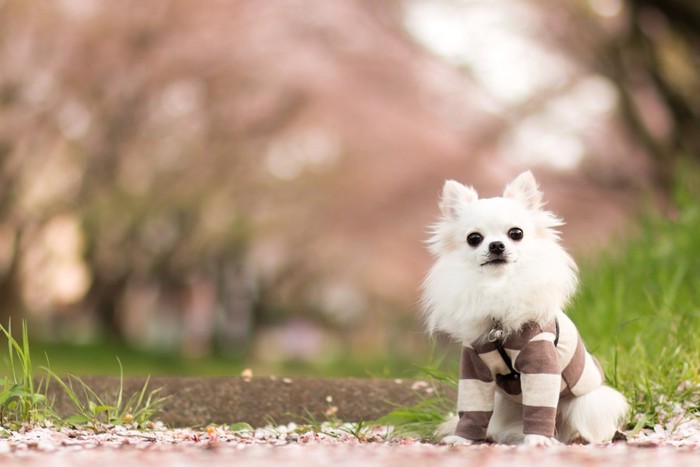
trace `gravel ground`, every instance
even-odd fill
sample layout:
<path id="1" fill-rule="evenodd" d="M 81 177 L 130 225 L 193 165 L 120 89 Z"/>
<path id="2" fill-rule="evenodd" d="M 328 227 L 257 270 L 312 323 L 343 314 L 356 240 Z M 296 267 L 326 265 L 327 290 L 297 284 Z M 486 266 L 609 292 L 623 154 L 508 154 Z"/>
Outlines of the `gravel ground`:
<path id="1" fill-rule="evenodd" d="M 697 418 L 677 418 L 666 425 L 628 435 L 628 441 L 601 446 L 558 446 L 550 448 L 529 448 L 522 446 L 446 446 L 429 444 L 410 438 L 387 440 L 387 428 L 380 427 L 364 433 L 360 438 L 351 434 L 353 425 L 334 427 L 326 426 L 319 432 L 302 432 L 294 425 L 235 432 L 223 427 L 210 427 L 204 430 L 184 429 L 168 429 L 159 423 L 145 431 L 118 426 L 97 430 L 42 427 L 25 428 L 15 431 L 0 430 L 0 466 L 82 466 L 135 465 L 154 466 L 205 465 L 209 467 L 237 464 L 251 466 L 289 465 L 320 466 L 379 466 L 404 464 L 434 466 L 462 466 L 478 462 L 480 467 L 508 465 L 567 466 L 637 466 L 650 465 L 697 466 L 700 461 L 700 424 Z"/>

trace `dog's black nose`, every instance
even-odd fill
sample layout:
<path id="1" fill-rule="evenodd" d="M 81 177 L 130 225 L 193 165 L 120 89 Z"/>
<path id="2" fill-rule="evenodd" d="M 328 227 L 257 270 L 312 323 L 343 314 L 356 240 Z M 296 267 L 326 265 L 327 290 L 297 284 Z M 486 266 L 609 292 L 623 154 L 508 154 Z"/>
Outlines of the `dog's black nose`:
<path id="1" fill-rule="evenodd" d="M 503 254 L 505 250 L 505 246 L 503 242 L 499 241 L 494 241 L 489 244 L 489 251 L 490 253 L 495 255 L 499 255 Z"/>

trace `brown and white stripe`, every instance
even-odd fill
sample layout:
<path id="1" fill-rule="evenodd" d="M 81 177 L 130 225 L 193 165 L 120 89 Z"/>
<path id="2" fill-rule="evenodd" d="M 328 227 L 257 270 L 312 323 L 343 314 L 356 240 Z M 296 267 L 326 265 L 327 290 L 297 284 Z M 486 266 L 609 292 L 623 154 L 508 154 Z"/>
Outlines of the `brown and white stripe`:
<path id="1" fill-rule="evenodd" d="M 554 435 L 557 405 L 562 396 L 580 396 L 599 387 L 604 379 L 600 366 L 596 359 L 587 352 L 574 324 L 565 314 L 559 313 L 557 317 L 559 324 L 559 339 L 555 347 L 556 326 L 554 321 L 544 326 L 529 322 L 516 334 L 508 336 L 502 343 L 504 350 L 510 358 L 514 368 L 520 375 L 518 379 L 505 377 L 511 372 L 499 353 L 495 342 L 478 341 L 463 347 L 458 396 L 458 411 L 460 418 L 455 434 L 471 440 L 482 440 L 486 438 L 486 430 L 493 411 L 495 391 L 497 387 L 508 396 L 523 404 L 524 434 L 537 434 L 550 437 Z"/>

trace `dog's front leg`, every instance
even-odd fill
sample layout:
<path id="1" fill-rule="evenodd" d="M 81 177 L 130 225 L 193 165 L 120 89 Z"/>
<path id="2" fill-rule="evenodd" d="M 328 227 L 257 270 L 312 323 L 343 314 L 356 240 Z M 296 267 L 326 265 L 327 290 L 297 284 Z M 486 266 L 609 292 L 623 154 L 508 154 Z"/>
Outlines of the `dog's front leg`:
<path id="1" fill-rule="evenodd" d="M 556 416 L 562 380 L 560 366 L 556 349 L 553 343 L 555 335 L 546 331 L 532 338 L 524 347 L 515 359 L 514 366 L 520 373 L 522 397 L 524 443 L 533 446 L 549 446 L 555 443 L 554 437 L 556 425 Z"/>

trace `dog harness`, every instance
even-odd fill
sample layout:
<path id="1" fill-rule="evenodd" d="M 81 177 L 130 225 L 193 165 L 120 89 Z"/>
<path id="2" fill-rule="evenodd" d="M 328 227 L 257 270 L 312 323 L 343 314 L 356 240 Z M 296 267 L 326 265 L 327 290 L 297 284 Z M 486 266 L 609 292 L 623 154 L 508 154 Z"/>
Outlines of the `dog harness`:
<path id="1" fill-rule="evenodd" d="M 537 434 L 550 437 L 554 436 L 557 406 L 560 398 L 583 395 L 599 387 L 604 379 L 599 363 L 587 352 L 574 324 L 564 313 L 558 313 L 555 319 L 543 326 L 536 323 L 527 323 L 519 332 L 506 335 L 496 327 L 487 337 L 464 345 L 462 355 L 457 408 L 460 419 L 455 434 L 471 440 L 484 440 L 489 422 L 493 412 L 496 391 L 521 404 L 524 434 Z"/>
<path id="2" fill-rule="evenodd" d="M 503 375 L 502 378 L 515 379 L 519 379 L 520 373 L 515 370 L 512 364 L 512 361 L 503 346 L 503 336 L 504 334 L 498 323 L 495 323 L 494 328 L 489 333 L 487 339 L 491 342 L 495 342 L 497 350 L 510 372 L 508 375 Z M 554 319 L 556 334 L 553 342 L 555 349 L 558 344 L 560 331 L 559 322 L 557 318 Z"/>

